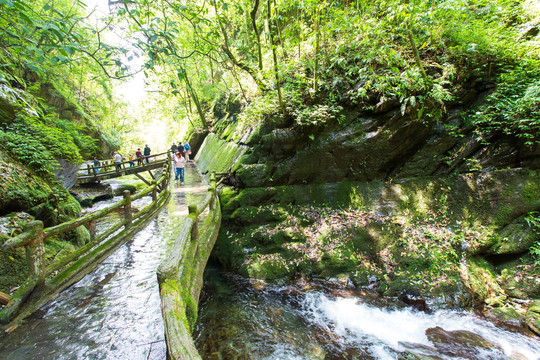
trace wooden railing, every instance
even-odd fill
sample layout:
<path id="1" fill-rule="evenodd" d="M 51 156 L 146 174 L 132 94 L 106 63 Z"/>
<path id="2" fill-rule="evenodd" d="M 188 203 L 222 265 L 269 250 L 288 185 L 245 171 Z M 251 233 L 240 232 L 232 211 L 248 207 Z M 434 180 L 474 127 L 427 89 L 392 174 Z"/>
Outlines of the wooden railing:
<path id="1" fill-rule="evenodd" d="M 191 336 L 192 328 L 196 320 L 199 296 L 203 283 L 203 272 L 218 234 L 221 221 L 221 211 L 215 178 L 213 174 L 208 194 L 202 202 L 197 205 L 188 205 L 189 215 L 183 224 L 173 245 L 165 259 L 158 268 L 157 274 L 161 298 L 162 313 L 165 325 L 165 333 L 167 348 L 167 359 L 201 359 L 196 349 Z M 208 215 L 204 216 L 204 220 L 200 220 L 200 216 L 208 207 Z"/>
<path id="2" fill-rule="evenodd" d="M 17 317 L 21 318 L 29 314 L 57 295 L 61 291 L 87 274 L 103 259 L 145 225 L 167 200 L 170 194 L 168 188 L 170 177 L 171 162 L 166 161 L 161 177 L 150 186 L 132 197 L 129 191 L 124 191 L 122 200 L 103 209 L 76 219 L 51 227 L 44 229 L 42 221 L 33 221 L 28 223 L 21 234 L 4 242 L 0 249 L 5 250 L 25 246 L 29 277 L 18 289 L 0 314 L 0 323 L 8 323 Z M 44 256 L 47 239 L 60 235 L 83 225 L 90 231 L 90 241 L 73 252 L 46 264 Z M 123 208 L 124 215 L 122 220 L 112 225 L 101 233 L 97 234 L 96 229 L 96 221 L 121 208 Z M 152 195 L 152 202 L 143 208 L 139 212 L 133 213 L 131 203 L 148 195 Z M 32 293 L 31 301 L 26 301 Z M 165 190 L 158 193 L 160 189 Z M 24 311 L 21 310 L 24 304 Z"/>
<path id="3" fill-rule="evenodd" d="M 118 165 L 123 169 L 129 168 L 131 163 L 135 163 L 134 167 L 140 166 L 144 167 L 146 163 L 146 159 L 151 162 L 157 161 L 160 156 L 164 158 L 158 160 L 164 160 L 166 159 L 171 160 L 170 155 L 170 151 L 165 152 L 147 156 L 145 156 L 131 160 L 123 161 L 119 163 L 115 163 L 114 159 L 110 159 L 100 160 L 101 166 L 96 166 L 92 164 L 87 164 L 87 166 L 80 168 L 78 172 L 80 176 L 85 176 L 92 175 L 97 176 L 104 173 L 114 172 L 117 170 L 116 165 Z"/>

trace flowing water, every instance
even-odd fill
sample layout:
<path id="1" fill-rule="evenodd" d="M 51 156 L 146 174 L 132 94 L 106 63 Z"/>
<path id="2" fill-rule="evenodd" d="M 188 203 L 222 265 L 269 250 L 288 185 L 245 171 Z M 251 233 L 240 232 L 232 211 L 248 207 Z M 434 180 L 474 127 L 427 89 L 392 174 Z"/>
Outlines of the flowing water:
<path id="1" fill-rule="evenodd" d="M 441 310 L 428 314 L 401 307 L 392 299 L 383 299 L 372 293 L 331 288 L 328 283 L 288 287 L 273 286 L 263 287 L 232 274 L 223 272 L 215 265 L 207 268 L 202 300 L 200 305 L 198 323 L 195 330 L 196 343 L 203 359 L 421 359 L 540 359 L 540 339 L 499 327 L 471 313 L 459 311 Z"/>
<path id="2" fill-rule="evenodd" d="M 188 211 L 186 204 L 198 203 L 207 193 L 207 189 L 196 167 L 190 163 L 186 170 L 186 185 L 181 187 L 171 183 L 171 200 L 155 219 L 151 222 L 131 240 L 121 246 L 92 272 L 66 290 L 56 299 L 50 302 L 28 318 L 17 328 L 10 333 L 0 335 L 0 360 L 35 359 L 161 359 L 166 359 L 164 332 L 156 270 L 166 253 L 168 245 L 173 241 Z M 122 216 L 120 211 L 97 225 L 98 232 Z M 142 208 L 152 200 L 148 196 L 133 203 L 133 208 Z M 118 198 L 94 205 L 93 211 L 106 206 L 122 198 Z"/>

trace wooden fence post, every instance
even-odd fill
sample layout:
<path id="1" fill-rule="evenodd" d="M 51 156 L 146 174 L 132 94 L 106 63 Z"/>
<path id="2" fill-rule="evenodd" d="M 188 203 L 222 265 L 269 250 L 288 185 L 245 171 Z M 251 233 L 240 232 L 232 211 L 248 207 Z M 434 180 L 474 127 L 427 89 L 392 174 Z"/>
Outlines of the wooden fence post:
<path id="1" fill-rule="evenodd" d="M 44 259 L 45 249 L 44 244 L 44 240 L 43 223 L 40 221 L 36 221 L 32 223 L 31 236 L 34 238 L 32 242 L 25 246 L 25 250 L 28 268 L 29 270 L 29 277 L 34 275 L 41 279 L 44 277 L 44 267 L 45 269 Z"/>
<path id="2" fill-rule="evenodd" d="M 95 220 L 91 220 L 86 226 L 90 234 L 90 241 L 91 243 L 95 241 L 96 235 L 96 222 Z"/>
<path id="3" fill-rule="evenodd" d="M 211 184 L 208 190 L 213 193 L 209 203 L 209 208 L 210 210 L 214 210 L 215 205 L 216 187 L 215 172 L 212 172 L 210 179 L 210 184 Z"/>
<path id="4" fill-rule="evenodd" d="M 157 184 L 156 180 L 153 180 L 152 183 L 152 200 L 154 203 L 157 199 Z"/>
<path id="5" fill-rule="evenodd" d="M 123 197 L 126 201 L 126 203 L 124 207 L 124 217 L 126 222 L 125 227 L 127 229 L 131 226 L 132 220 L 131 197 L 130 199 L 131 194 L 129 190 L 124 190 L 123 193 Z"/>
<path id="6" fill-rule="evenodd" d="M 191 231 L 191 241 L 195 241 L 197 239 L 198 235 L 198 220 L 199 212 L 196 205 L 189 205 L 188 208 L 190 216 L 193 214 L 194 222 Z"/>

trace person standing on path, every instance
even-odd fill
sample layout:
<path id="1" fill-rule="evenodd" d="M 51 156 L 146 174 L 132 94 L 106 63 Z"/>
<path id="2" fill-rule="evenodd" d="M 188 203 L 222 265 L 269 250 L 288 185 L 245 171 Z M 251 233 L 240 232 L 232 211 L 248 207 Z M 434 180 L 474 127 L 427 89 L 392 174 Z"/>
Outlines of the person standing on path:
<path id="1" fill-rule="evenodd" d="M 149 156 L 151 152 L 151 150 L 147 144 L 146 143 L 144 150 L 145 161 L 148 165 L 149 161 Z"/>
<path id="2" fill-rule="evenodd" d="M 94 165 L 94 170 L 96 174 L 99 173 L 99 168 L 101 164 L 97 157 L 94 157 L 93 163 Z"/>
<path id="3" fill-rule="evenodd" d="M 138 163 L 138 165 L 143 165 L 143 155 L 140 148 L 138 148 L 136 152 L 136 156 Z"/>
<path id="4" fill-rule="evenodd" d="M 116 168 L 116 171 L 120 171 L 121 169 L 122 156 L 115 151 L 113 155 Z"/>
<path id="5" fill-rule="evenodd" d="M 190 160 L 190 156 L 191 152 L 189 143 L 188 143 L 187 139 L 185 140 L 184 141 L 184 145 L 183 145 L 185 153 L 186 162 Z"/>
<path id="6" fill-rule="evenodd" d="M 180 175 L 180 181 L 182 186 L 184 183 L 184 173 L 185 159 L 183 155 L 179 152 L 177 151 L 174 156 L 173 158 L 175 169 L 175 180 L 178 181 Z"/>
<path id="7" fill-rule="evenodd" d="M 178 149 L 178 146 L 173 142 L 171 146 L 171 153 L 174 157 L 174 155 Z"/>

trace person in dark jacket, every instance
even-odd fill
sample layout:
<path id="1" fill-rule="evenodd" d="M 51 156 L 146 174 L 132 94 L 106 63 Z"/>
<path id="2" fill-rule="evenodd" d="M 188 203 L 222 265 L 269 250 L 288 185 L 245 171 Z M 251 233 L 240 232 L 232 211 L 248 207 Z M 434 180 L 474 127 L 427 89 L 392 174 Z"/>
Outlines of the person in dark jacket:
<path id="1" fill-rule="evenodd" d="M 171 146 L 171 151 L 172 155 L 176 154 L 177 149 L 178 151 L 178 146 L 173 142 Z"/>
<path id="2" fill-rule="evenodd" d="M 140 148 L 138 148 L 136 152 L 136 156 L 138 164 L 139 165 L 143 165 L 143 155 Z"/>
<path id="3" fill-rule="evenodd" d="M 144 150 L 145 162 L 148 163 L 149 163 L 149 158 L 148 158 L 151 152 L 151 150 L 147 144 L 146 143 Z"/>

